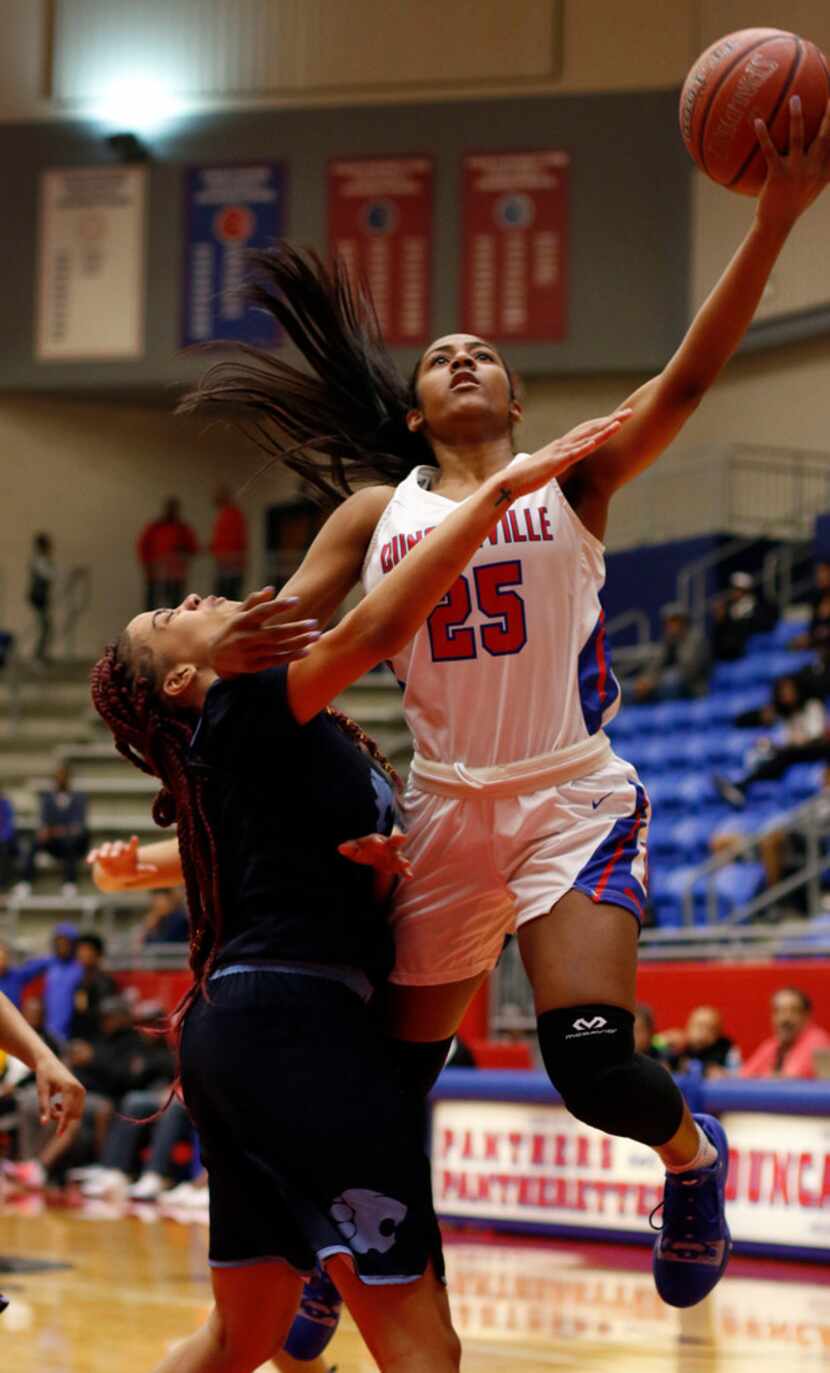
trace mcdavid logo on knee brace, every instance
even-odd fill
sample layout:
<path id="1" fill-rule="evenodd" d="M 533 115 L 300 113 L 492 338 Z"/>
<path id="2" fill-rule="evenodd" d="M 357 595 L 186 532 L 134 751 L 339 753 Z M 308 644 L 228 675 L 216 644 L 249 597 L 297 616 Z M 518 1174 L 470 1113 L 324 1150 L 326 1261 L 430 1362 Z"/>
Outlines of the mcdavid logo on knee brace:
<path id="1" fill-rule="evenodd" d="M 607 1025 L 607 1021 L 602 1016 L 595 1016 L 589 1020 L 580 1018 L 573 1022 L 573 1028 L 582 1031 L 593 1031 L 601 1029 Z"/>

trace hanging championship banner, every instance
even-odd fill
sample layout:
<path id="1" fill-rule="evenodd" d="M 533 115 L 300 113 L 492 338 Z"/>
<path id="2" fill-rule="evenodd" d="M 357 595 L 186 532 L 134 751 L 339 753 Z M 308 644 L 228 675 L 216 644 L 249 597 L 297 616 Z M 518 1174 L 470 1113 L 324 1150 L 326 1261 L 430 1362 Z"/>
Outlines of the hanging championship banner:
<path id="1" fill-rule="evenodd" d="M 144 258 L 146 171 L 139 167 L 106 166 L 81 169 L 54 169 L 42 173 L 40 189 L 40 228 L 35 355 L 41 361 L 113 360 L 142 357 L 144 350 Z"/>
<path id="2" fill-rule="evenodd" d="M 285 173 L 281 165 L 267 163 L 189 168 L 186 179 L 184 291 L 182 346 L 218 339 L 229 339 L 267 346 L 277 343 L 279 331 L 274 321 L 264 312 L 251 309 L 245 304 L 245 287 L 249 272 L 246 256 L 248 249 L 272 246 L 284 231 Z"/>
<path id="3" fill-rule="evenodd" d="M 385 339 L 389 344 L 416 345 L 425 342 L 429 321 L 433 168 L 431 158 L 413 157 L 333 160 L 329 165 L 328 209 L 330 251 L 344 259 L 350 270 L 364 275 L 369 284 Z"/>
<path id="4" fill-rule="evenodd" d="M 482 338 L 534 342 L 563 340 L 567 329 L 567 247 L 569 154 L 557 150 L 521 153 L 470 154 L 463 161 L 463 242 L 461 328 Z"/>

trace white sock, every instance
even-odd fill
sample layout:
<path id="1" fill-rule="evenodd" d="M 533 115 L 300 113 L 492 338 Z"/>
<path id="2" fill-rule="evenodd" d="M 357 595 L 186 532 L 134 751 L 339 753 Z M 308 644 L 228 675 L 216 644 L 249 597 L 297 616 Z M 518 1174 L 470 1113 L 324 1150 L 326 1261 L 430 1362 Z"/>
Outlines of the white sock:
<path id="1" fill-rule="evenodd" d="M 699 1139 L 699 1147 L 697 1153 L 689 1162 L 679 1165 L 666 1165 L 666 1172 L 672 1174 L 679 1174 L 712 1166 L 718 1158 L 718 1153 L 715 1147 L 697 1123 L 695 1122 Z"/>

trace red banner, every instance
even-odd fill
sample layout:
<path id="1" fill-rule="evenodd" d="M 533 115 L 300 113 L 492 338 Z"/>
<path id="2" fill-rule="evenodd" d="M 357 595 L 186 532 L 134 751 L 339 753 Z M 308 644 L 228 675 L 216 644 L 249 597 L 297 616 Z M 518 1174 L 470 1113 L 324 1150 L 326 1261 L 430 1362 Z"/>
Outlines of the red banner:
<path id="1" fill-rule="evenodd" d="M 334 160 L 329 165 L 329 240 L 331 252 L 339 254 L 353 271 L 364 274 L 369 283 L 386 341 L 392 344 L 424 344 L 429 326 L 432 213 L 432 160 L 416 156 L 399 158 L 370 158 Z"/>
<path id="2" fill-rule="evenodd" d="M 567 251 L 569 154 L 554 150 L 527 153 L 513 152 L 467 155 L 463 164 L 463 222 L 462 329 L 485 339 L 524 341 L 559 341 L 566 336 Z"/>

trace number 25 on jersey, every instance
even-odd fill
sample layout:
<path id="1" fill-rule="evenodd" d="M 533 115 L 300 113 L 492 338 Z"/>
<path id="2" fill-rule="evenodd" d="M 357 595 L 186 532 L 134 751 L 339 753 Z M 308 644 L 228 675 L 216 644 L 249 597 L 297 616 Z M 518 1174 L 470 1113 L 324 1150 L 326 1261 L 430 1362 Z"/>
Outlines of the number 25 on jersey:
<path id="1" fill-rule="evenodd" d="M 433 661 L 439 662 L 475 659 L 478 655 L 478 638 L 485 652 L 495 656 L 519 653 L 527 642 L 525 606 L 522 596 L 511 588 L 522 585 L 522 566 L 518 559 L 475 567 L 470 573 L 461 575 L 431 614 L 427 622 Z M 475 627 L 466 624 L 473 609 L 474 599 L 477 607 L 488 622 Z"/>

